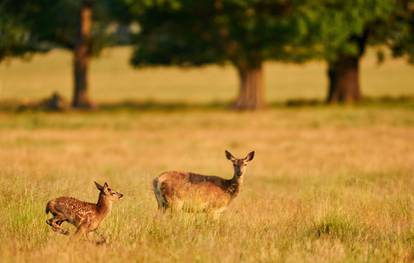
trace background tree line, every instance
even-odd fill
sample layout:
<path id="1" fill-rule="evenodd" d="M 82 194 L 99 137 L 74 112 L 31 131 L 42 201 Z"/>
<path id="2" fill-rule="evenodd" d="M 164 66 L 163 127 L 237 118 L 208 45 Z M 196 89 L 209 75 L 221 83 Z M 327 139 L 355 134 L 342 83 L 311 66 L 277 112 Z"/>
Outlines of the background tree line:
<path id="1" fill-rule="evenodd" d="M 237 109 L 258 109 L 266 106 L 263 68 L 266 61 L 301 63 L 312 60 L 322 60 L 326 62 L 328 83 L 326 101 L 330 103 L 359 101 L 362 95 L 359 80 L 359 63 L 368 46 L 379 46 L 378 60 L 383 61 L 385 52 L 390 51 L 393 57 L 405 56 L 408 62 L 414 62 L 414 0 L 216 0 L 202 1 L 180 0 L 25 0 L 0 0 L 0 62 L 9 57 L 30 55 L 36 52 L 46 52 L 54 48 L 64 48 L 73 52 L 73 91 L 72 106 L 76 108 L 88 108 L 93 106 L 88 91 L 88 71 L 90 58 L 98 55 L 103 48 L 115 45 L 126 44 L 132 45 L 134 50 L 130 63 L 137 67 L 164 65 L 175 65 L 183 67 L 191 67 L 209 64 L 232 64 L 238 73 L 240 89 L 234 105 Z"/>

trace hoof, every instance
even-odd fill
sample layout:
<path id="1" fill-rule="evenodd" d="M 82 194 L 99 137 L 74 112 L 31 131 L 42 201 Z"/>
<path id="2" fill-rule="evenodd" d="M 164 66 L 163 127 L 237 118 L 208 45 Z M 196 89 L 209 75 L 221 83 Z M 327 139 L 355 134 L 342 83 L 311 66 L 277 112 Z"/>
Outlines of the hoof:
<path id="1" fill-rule="evenodd" d="M 110 243 L 104 238 L 101 238 L 103 239 L 96 241 L 96 245 L 102 245 Z"/>

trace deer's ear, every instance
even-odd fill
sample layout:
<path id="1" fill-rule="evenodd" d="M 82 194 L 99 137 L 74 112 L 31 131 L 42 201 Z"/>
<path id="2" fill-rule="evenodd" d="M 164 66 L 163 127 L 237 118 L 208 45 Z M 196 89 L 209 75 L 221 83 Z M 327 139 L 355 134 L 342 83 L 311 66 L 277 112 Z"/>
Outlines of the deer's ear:
<path id="1" fill-rule="evenodd" d="M 109 186 L 107 182 L 105 182 L 103 187 L 106 188 L 110 187 Z"/>
<path id="2" fill-rule="evenodd" d="M 245 158 L 244 157 L 245 161 L 249 162 L 249 161 L 253 160 L 255 153 L 253 150 L 252 152 L 250 152 Z"/>
<path id="3" fill-rule="evenodd" d="M 229 151 L 225 150 L 225 154 L 227 159 L 231 161 L 235 160 L 235 158 Z"/>
<path id="4" fill-rule="evenodd" d="M 104 188 L 105 187 L 101 185 L 95 181 L 94 183 L 95 183 L 96 188 L 100 191 L 102 191 Z"/>

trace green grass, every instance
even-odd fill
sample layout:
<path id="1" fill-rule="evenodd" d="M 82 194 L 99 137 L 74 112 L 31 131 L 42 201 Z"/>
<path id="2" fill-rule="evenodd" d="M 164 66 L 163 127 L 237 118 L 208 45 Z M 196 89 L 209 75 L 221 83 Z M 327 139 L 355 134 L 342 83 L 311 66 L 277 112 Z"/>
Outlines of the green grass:
<path id="1" fill-rule="evenodd" d="M 407 80 L 412 69 L 395 62 L 384 66 L 388 73 L 384 74 L 365 63 L 365 77 L 373 84 L 375 79 L 383 79 L 384 89 L 364 85 L 364 91 L 374 97 L 402 95 L 408 98 L 365 101 L 355 106 L 334 106 L 301 104 L 289 107 L 282 104 L 285 99 L 321 98 L 323 92 L 317 81 L 309 82 L 312 87 L 309 94 L 300 82 L 313 74 L 312 66 L 322 73 L 321 65 L 287 68 L 293 75 L 281 75 L 280 83 L 287 83 L 289 76 L 297 75 L 293 89 L 284 89 L 278 96 L 277 89 L 269 88 L 270 99 L 275 102 L 274 107 L 258 112 L 237 113 L 227 110 L 225 104 L 233 95 L 230 69 L 207 68 L 203 71 L 168 69 L 120 72 L 114 69 L 120 65 L 107 62 L 121 60 L 117 55 L 94 64 L 96 85 L 104 83 L 105 71 L 119 75 L 112 80 L 125 78 L 119 90 L 110 87 L 115 82 L 109 82 L 93 92 L 94 97 L 104 104 L 100 110 L 87 113 L 75 112 L 61 113 L 1 111 L 0 117 L 0 257 L 2 262 L 95 262 L 100 261 L 131 262 L 411 262 L 414 258 L 414 201 L 412 193 L 414 186 L 414 117 L 411 82 Z M 232 175 L 231 163 L 224 158 L 224 149 L 229 149 L 238 157 L 254 149 L 257 155 L 248 168 L 243 190 L 220 219 L 214 220 L 203 214 L 182 214 L 160 217 L 151 188 L 151 179 L 165 170 L 185 170 L 228 177 Z M 112 212 L 98 231 L 109 239 L 109 244 L 98 246 L 88 241 L 72 242 L 68 237 L 54 233 L 46 223 L 45 204 L 52 198 L 64 195 L 95 202 L 98 193 L 93 184 L 93 180 L 108 181 L 113 188 L 125 194 L 125 198 L 114 205 Z M 8 85 L 3 98 L 34 99 L 46 96 L 56 86 L 50 85 L 55 77 L 63 91 L 71 86 L 63 76 L 68 73 L 59 66 L 66 54 L 56 53 L 28 64 L 13 61 L 10 69 L 1 68 L 0 79 Z M 129 98 L 146 101 L 150 95 L 162 90 L 151 103 L 118 104 L 116 100 Z M 19 73 L 27 79 L 38 78 L 47 88 L 36 89 L 34 80 L 23 85 L 24 77 L 18 78 Z M 392 70 L 399 73 L 400 84 L 391 86 Z M 137 92 L 123 89 L 122 85 L 131 87 L 137 83 Z M 149 80 L 138 87 L 139 81 L 146 73 Z M 279 80 L 268 73 L 268 82 Z M 193 96 L 188 90 L 198 90 L 202 93 Z M 42 70 L 51 76 L 36 74 Z M 211 84 L 211 89 L 201 89 Z"/>
<path id="2" fill-rule="evenodd" d="M 91 96 L 96 102 L 143 101 L 201 103 L 226 102 L 233 99 L 237 95 L 238 84 L 237 75 L 234 69 L 230 66 L 221 67 L 213 66 L 191 69 L 184 69 L 160 67 L 136 70 L 128 65 L 131 50 L 127 48 L 117 48 L 106 51 L 99 59 L 93 60 L 91 67 Z M 51 95 L 52 91 L 58 91 L 66 97 L 70 99 L 72 84 L 72 59 L 69 53 L 61 51 L 54 51 L 45 55 L 36 55 L 29 63 L 18 60 L 13 60 L 0 65 L 0 100 L 20 99 L 24 101 L 43 98 Z M 266 99 L 271 102 L 282 102 L 295 99 L 324 99 L 326 92 L 326 64 L 319 62 L 311 62 L 303 65 L 272 63 L 266 63 L 265 70 Z M 374 51 L 370 51 L 363 59 L 361 69 L 361 83 L 364 95 L 369 97 L 396 96 L 414 96 L 414 67 L 407 65 L 403 60 L 389 60 L 378 66 Z"/>

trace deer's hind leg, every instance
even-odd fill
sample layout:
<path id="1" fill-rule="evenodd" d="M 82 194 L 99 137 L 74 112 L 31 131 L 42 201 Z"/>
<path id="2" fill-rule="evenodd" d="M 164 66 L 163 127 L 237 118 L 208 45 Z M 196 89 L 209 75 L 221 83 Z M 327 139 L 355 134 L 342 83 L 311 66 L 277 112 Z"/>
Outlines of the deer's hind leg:
<path id="1" fill-rule="evenodd" d="M 64 235 L 68 235 L 69 233 L 69 231 L 61 227 L 61 224 L 66 221 L 67 221 L 64 217 L 55 213 L 52 213 L 53 217 L 47 220 L 46 223 L 51 226 L 52 230 L 59 233 Z"/>
<path id="2" fill-rule="evenodd" d="M 101 245 L 109 243 L 108 242 L 107 238 L 101 233 L 96 231 L 97 230 L 89 232 L 89 234 L 94 233 L 94 237 L 97 239 L 94 241 L 97 245 Z M 88 236 L 88 240 L 90 240 L 91 241 L 89 237 Z"/>

